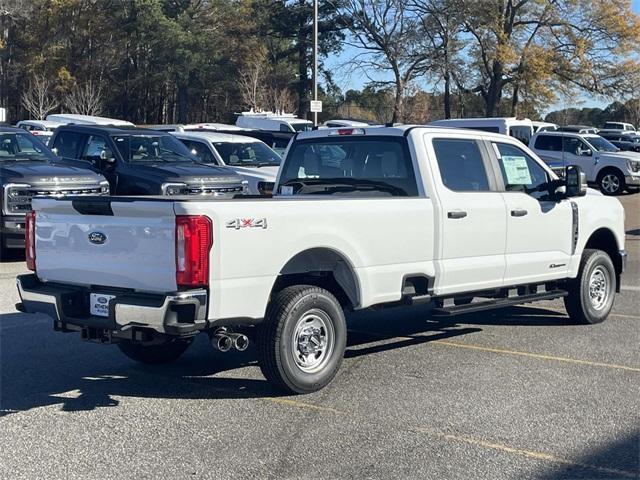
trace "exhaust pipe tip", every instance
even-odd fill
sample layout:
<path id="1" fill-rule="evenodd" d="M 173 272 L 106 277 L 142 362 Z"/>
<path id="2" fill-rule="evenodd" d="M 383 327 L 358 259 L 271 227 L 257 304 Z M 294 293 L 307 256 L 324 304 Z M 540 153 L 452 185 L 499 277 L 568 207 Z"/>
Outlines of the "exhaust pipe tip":
<path id="1" fill-rule="evenodd" d="M 235 349 L 239 351 L 244 351 L 248 348 L 249 342 L 249 340 L 247 336 L 243 334 L 237 334 L 234 339 L 233 342 Z"/>
<path id="2" fill-rule="evenodd" d="M 217 334 L 211 338 L 211 343 L 214 348 L 221 352 L 228 352 L 233 346 L 233 341 L 228 335 L 224 334 Z"/>

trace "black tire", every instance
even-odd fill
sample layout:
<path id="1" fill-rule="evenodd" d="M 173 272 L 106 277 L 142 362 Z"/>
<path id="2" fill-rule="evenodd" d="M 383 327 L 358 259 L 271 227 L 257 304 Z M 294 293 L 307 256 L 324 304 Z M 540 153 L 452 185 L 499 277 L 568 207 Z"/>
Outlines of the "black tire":
<path id="1" fill-rule="evenodd" d="M 334 378 L 342 362 L 346 345 L 347 331 L 343 309 L 335 297 L 325 289 L 308 285 L 299 285 L 286 288 L 276 294 L 268 307 L 266 317 L 258 331 L 258 343 L 260 367 L 266 379 L 281 390 L 296 394 L 309 393 L 322 389 Z M 322 345 L 322 341 L 326 341 L 325 349 L 309 353 L 307 349 Z"/>
<path id="2" fill-rule="evenodd" d="M 137 362 L 145 364 L 164 364 L 172 362 L 179 358 L 186 350 L 192 342 L 192 339 L 171 339 L 164 343 L 160 344 L 148 345 L 126 341 L 121 342 L 117 344 L 121 351 L 129 358 Z"/>
<path id="3" fill-rule="evenodd" d="M 613 168 L 608 168 L 600 172 L 598 176 L 597 182 L 600 189 L 603 194 L 613 196 L 622 194 L 626 187 L 625 177 L 620 170 Z"/>
<path id="4" fill-rule="evenodd" d="M 567 290 L 569 294 L 564 300 L 565 307 L 570 317 L 577 322 L 585 324 L 595 324 L 603 322 L 608 316 L 613 306 L 616 287 L 616 274 L 614 266 L 608 254 L 604 251 L 592 249 L 586 249 L 583 253 L 577 278 L 569 281 Z M 605 283 L 602 289 L 594 287 L 593 282 L 606 277 Z M 602 301 L 598 302 L 600 290 L 604 296 Z M 598 269 L 598 273 L 594 274 Z"/>

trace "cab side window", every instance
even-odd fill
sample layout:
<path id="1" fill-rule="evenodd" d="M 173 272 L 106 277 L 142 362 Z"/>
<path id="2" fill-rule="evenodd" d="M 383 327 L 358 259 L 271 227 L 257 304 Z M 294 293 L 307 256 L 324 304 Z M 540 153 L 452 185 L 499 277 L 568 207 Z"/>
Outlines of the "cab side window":
<path id="1" fill-rule="evenodd" d="M 506 192 L 513 191 L 526 193 L 539 200 L 544 200 L 548 196 L 548 192 L 544 187 L 549 182 L 549 177 L 545 169 L 529 155 L 519 148 L 510 144 L 500 143 L 494 143 L 495 150 L 498 155 L 498 161 Z"/>
<path id="2" fill-rule="evenodd" d="M 449 190 L 460 192 L 468 192 L 491 191 L 484 162 L 478 144 L 475 140 L 459 139 L 433 139 L 433 147 L 443 183 Z"/>
<path id="3" fill-rule="evenodd" d="M 536 139 L 535 143 L 534 148 L 538 150 L 552 151 L 556 151 L 558 152 L 562 151 L 562 136 L 544 135 L 539 135 Z"/>
<path id="4" fill-rule="evenodd" d="M 74 159 L 79 157 L 81 148 L 84 144 L 86 136 L 83 134 L 67 131 L 63 131 L 58 134 L 52 147 L 55 148 L 59 157 Z"/>
<path id="5" fill-rule="evenodd" d="M 180 139 L 180 140 L 201 162 L 205 163 L 209 163 L 218 164 L 218 161 L 214 157 L 210 149 L 205 143 L 197 141 L 188 140 Z"/>
<path id="6" fill-rule="evenodd" d="M 105 137 L 100 136 L 91 135 L 83 150 L 83 154 L 80 158 L 87 161 L 96 162 L 100 161 L 101 157 L 101 153 L 104 151 L 106 155 L 106 158 L 113 158 L 113 153 L 108 146 Z"/>

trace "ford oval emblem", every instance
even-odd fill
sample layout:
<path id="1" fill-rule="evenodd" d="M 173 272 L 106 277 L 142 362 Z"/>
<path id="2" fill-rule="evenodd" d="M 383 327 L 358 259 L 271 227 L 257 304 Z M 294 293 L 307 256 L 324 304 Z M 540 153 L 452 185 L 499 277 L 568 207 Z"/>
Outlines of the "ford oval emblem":
<path id="1" fill-rule="evenodd" d="M 98 303 L 105 304 L 109 301 L 104 297 L 100 297 L 97 299 Z"/>
<path id="2" fill-rule="evenodd" d="M 88 236 L 89 241 L 93 244 L 100 245 L 104 244 L 106 242 L 107 238 L 105 234 L 101 232 L 90 232 Z"/>

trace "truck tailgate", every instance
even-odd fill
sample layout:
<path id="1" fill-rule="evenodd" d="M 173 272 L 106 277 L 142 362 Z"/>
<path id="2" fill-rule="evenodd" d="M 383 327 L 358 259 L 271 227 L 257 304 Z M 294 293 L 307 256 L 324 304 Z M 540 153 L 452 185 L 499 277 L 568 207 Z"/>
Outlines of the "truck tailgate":
<path id="1" fill-rule="evenodd" d="M 172 202 L 110 198 L 100 201 L 95 199 L 72 200 L 35 199 L 33 205 L 36 215 L 36 273 L 41 280 L 87 285 L 98 285 L 133 289 L 152 292 L 168 292 L 176 290 L 175 261 L 175 216 Z"/>

